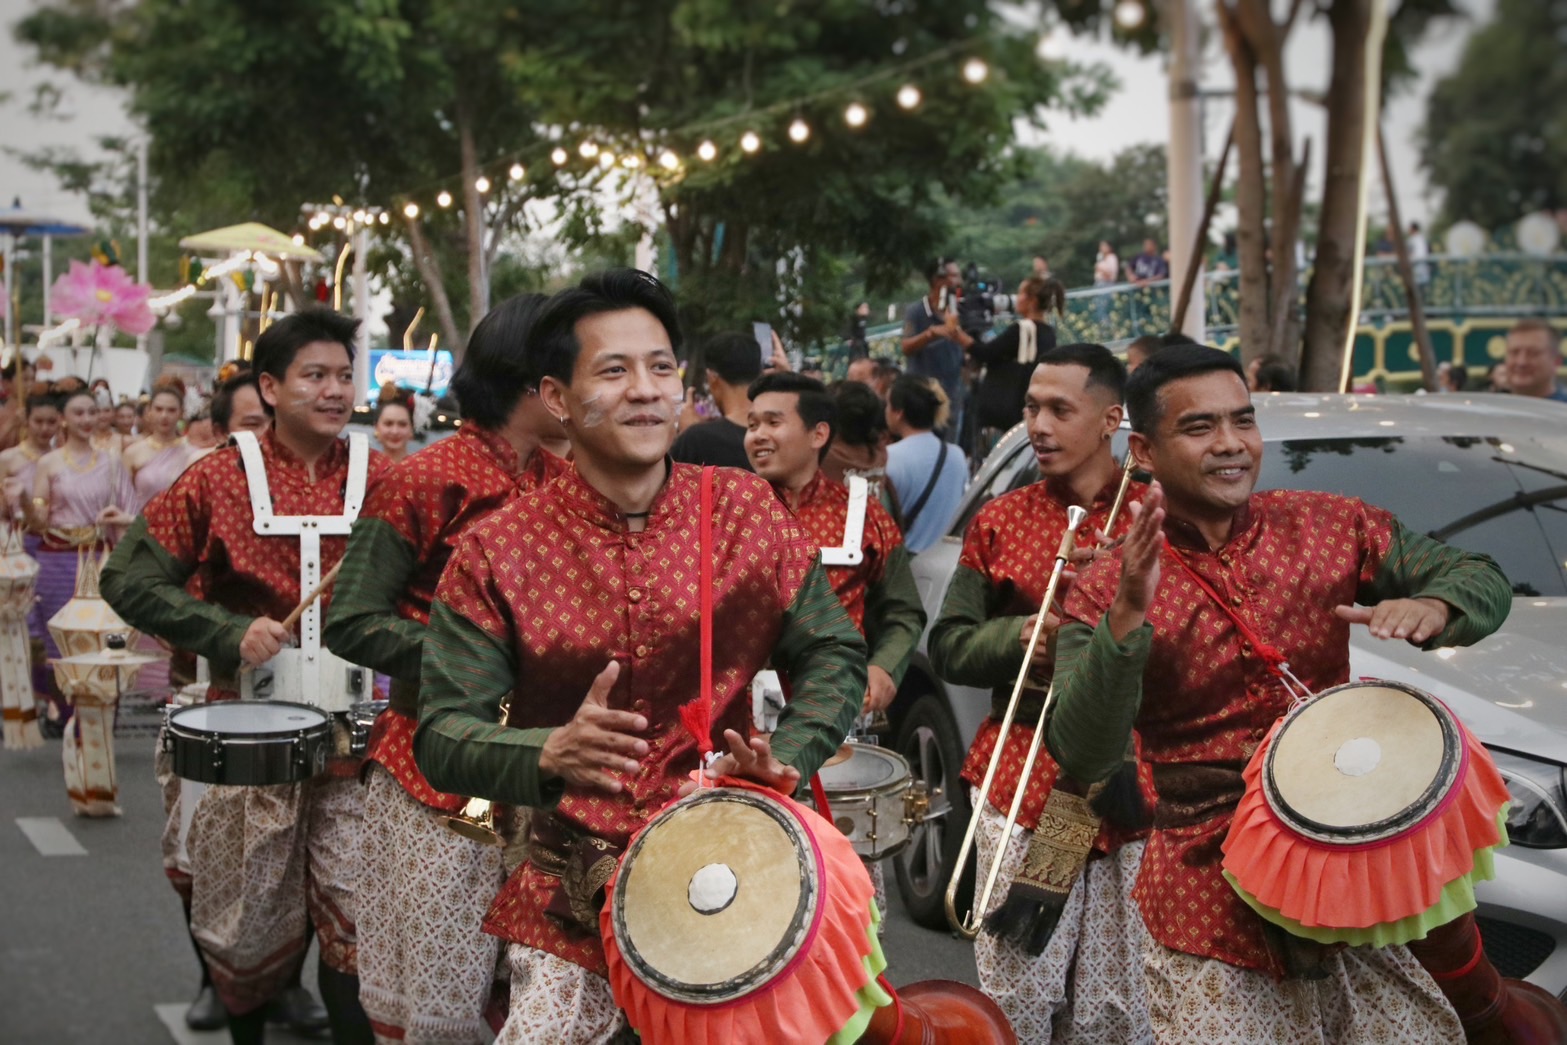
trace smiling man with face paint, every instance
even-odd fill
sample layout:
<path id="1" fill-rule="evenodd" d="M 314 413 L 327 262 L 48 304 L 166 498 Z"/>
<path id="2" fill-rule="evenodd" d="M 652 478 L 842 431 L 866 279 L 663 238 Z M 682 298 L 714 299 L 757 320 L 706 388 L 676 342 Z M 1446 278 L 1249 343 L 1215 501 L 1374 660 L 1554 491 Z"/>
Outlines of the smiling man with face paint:
<path id="1" fill-rule="evenodd" d="M 484 928 L 506 941 L 512 988 L 510 1012 L 498 1042 L 605 1042 L 626 1026 L 610 992 L 598 924 L 597 873 L 677 792 L 698 764 L 698 750 L 676 711 L 698 693 L 701 468 L 669 462 L 681 391 L 675 352 L 680 342 L 673 300 L 653 276 L 626 269 L 594 274 L 550 300 L 532 334 L 543 372 L 540 397 L 570 437 L 574 470 L 499 509 L 464 534 L 439 584 L 424 648 L 416 758 L 432 787 L 532 808 L 528 860 L 513 872 L 490 909 Z M 790 792 L 837 747 L 857 714 L 866 685 L 864 643 L 835 598 L 808 535 L 761 479 L 740 470 L 716 468 L 713 483 L 713 705 L 718 769 Z M 792 680 L 793 696 L 772 739 L 745 741 L 750 679 L 769 661 Z"/>
<path id="2" fill-rule="evenodd" d="M 358 476 L 349 444 L 339 437 L 352 412 L 355 321 L 324 309 L 286 316 L 268 328 L 256 341 L 254 359 L 260 397 L 274 424 L 256 439 L 254 469 L 239 446 L 220 448 L 189 467 L 168 490 L 151 500 L 101 574 L 102 595 L 134 627 L 207 658 L 213 670 L 209 701 L 238 697 L 240 671 L 273 659 L 296 636 L 281 623 L 302 599 L 302 536 L 257 534 L 253 473 L 264 475 L 266 499 L 279 522 L 298 515 L 332 519 L 357 510 L 346 492 L 377 480 L 387 463 L 373 452 Z M 267 1002 L 279 994 L 305 954 L 307 924 L 314 924 L 320 943 L 319 982 L 337 1041 L 369 1041 L 370 1027 L 359 1004 L 354 913 L 362 791 L 355 777 L 358 759 L 330 759 L 327 772 L 301 784 L 259 787 L 212 786 L 194 810 L 189 841 L 192 877 L 192 931 L 207 956 L 234 1042 L 262 1041 Z M 322 534 L 319 540 L 319 574 L 324 576 L 344 554 L 347 536 Z M 323 615 L 331 598 L 330 588 L 317 602 Z M 195 577 L 202 599 L 186 590 Z M 279 695 L 278 699 L 310 700 L 309 695 Z M 278 843 L 291 855 L 273 859 Z"/>

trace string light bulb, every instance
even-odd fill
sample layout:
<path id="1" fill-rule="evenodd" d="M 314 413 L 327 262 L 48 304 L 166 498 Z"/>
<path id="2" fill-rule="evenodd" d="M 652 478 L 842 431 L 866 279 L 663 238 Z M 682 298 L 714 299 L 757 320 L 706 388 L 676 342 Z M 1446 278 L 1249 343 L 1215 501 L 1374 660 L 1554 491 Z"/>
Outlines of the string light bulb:
<path id="1" fill-rule="evenodd" d="M 865 106 L 855 101 L 847 106 L 844 114 L 845 122 L 852 128 L 862 128 L 868 120 L 869 113 Z"/>
<path id="2" fill-rule="evenodd" d="M 347 221 L 341 216 L 339 216 L 333 219 L 333 226 L 339 230 L 346 230 Z"/>
<path id="3" fill-rule="evenodd" d="M 680 161 L 678 156 L 673 150 L 665 149 L 661 153 L 658 159 L 659 164 L 665 169 L 671 171 L 676 170 L 679 166 Z"/>
<path id="4" fill-rule="evenodd" d="M 1114 8 L 1113 16 L 1117 25 L 1126 30 L 1135 30 L 1141 27 L 1145 22 L 1147 13 L 1145 8 L 1139 0 L 1121 0 Z"/>
<path id="5" fill-rule="evenodd" d="M 420 213 L 420 208 L 415 202 L 408 202 L 403 209 L 405 215 L 409 220 L 417 219 Z"/>
<path id="6" fill-rule="evenodd" d="M 380 224 L 383 225 L 388 225 L 390 222 L 390 217 L 388 213 L 382 210 L 377 216 Z"/>
<path id="7" fill-rule="evenodd" d="M 740 140 L 740 145 L 743 151 L 747 153 L 754 153 L 758 151 L 761 145 L 760 137 L 753 131 L 746 131 L 742 136 Z"/>
<path id="8" fill-rule="evenodd" d="M 436 201 L 438 205 L 443 208 L 447 208 L 451 206 L 453 198 L 450 192 L 443 189 L 437 194 Z"/>
<path id="9" fill-rule="evenodd" d="M 1065 33 L 1058 27 L 1053 27 L 1047 32 L 1041 35 L 1036 45 L 1035 52 L 1037 57 L 1045 61 L 1057 61 L 1065 57 L 1066 51 L 1066 44 Z"/>
<path id="10" fill-rule="evenodd" d="M 481 194 L 485 194 L 489 192 L 492 186 L 490 180 L 486 177 L 481 175 L 476 180 L 474 184 L 477 191 Z"/>
<path id="11" fill-rule="evenodd" d="M 697 154 L 703 161 L 710 162 L 716 158 L 718 151 L 716 146 L 711 140 L 705 140 L 698 145 Z"/>
<path id="12" fill-rule="evenodd" d="M 797 118 L 788 126 L 788 137 L 797 144 L 804 143 L 810 136 L 810 127 L 803 119 Z"/>
<path id="13" fill-rule="evenodd" d="M 629 153 L 621 160 L 624 166 L 629 169 L 637 169 L 640 165 L 640 157 L 633 153 Z"/>
<path id="14" fill-rule="evenodd" d="M 912 84 L 906 84 L 897 91 L 896 99 L 899 106 L 906 110 L 911 110 L 919 106 L 922 100 L 922 95 L 918 87 Z"/>
<path id="15" fill-rule="evenodd" d="M 526 168 L 520 163 L 513 163 L 509 170 L 509 175 L 512 181 L 520 181 L 526 176 Z"/>
<path id="16" fill-rule="evenodd" d="M 596 143 L 588 140 L 581 143 L 578 150 L 580 155 L 586 159 L 591 159 L 598 155 L 600 150 Z"/>
<path id="17" fill-rule="evenodd" d="M 989 71 L 988 66 L 982 59 L 976 57 L 970 59 L 964 63 L 962 70 L 963 77 L 968 83 L 976 85 L 982 83 L 988 76 Z"/>
<path id="18" fill-rule="evenodd" d="M 551 152 L 551 158 L 555 165 L 562 166 L 566 164 L 569 158 L 568 154 L 564 148 L 558 147 Z"/>
<path id="19" fill-rule="evenodd" d="M 614 164 L 616 158 L 614 153 L 605 149 L 599 153 L 598 157 L 600 166 L 604 168 L 608 168 Z"/>
<path id="20" fill-rule="evenodd" d="M 301 234 L 296 233 L 292 237 L 292 241 L 297 245 L 303 245 L 305 242 L 305 237 Z"/>

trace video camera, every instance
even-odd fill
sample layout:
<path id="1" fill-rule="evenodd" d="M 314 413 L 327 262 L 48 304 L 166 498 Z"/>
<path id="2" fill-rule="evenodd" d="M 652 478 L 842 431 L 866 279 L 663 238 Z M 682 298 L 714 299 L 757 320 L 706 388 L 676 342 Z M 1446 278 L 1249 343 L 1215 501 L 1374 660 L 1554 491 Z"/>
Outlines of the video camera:
<path id="1" fill-rule="evenodd" d="M 958 306 L 959 325 L 969 336 L 980 339 L 988 335 L 993 328 L 997 313 L 1010 314 L 1013 310 L 1013 296 L 1004 292 L 1003 281 L 982 275 L 976 262 L 970 262 L 964 270 L 964 291 Z"/>

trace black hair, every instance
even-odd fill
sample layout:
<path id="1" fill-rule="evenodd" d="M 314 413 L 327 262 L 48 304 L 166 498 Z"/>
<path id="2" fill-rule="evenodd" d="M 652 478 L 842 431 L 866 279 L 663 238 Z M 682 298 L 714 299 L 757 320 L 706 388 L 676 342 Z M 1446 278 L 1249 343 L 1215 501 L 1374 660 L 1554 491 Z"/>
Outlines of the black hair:
<path id="1" fill-rule="evenodd" d="M 935 428 L 943 397 L 927 379 L 919 376 L 906 374 L 898 378 L 889 389 L 888 402 L 891 408 L 902 413 L 907 424 L 912 428 L 923 431 Z"/>
<path id="2" fill-rule="evenodd" d="M 374 408 L 372 424 L 377 424 L 385 408 L 389 406 L 401 407 L 408 415 L 411 426 L 413 419 L 413 407 L 408 399 L 401 397 L 378 403 Z"/>
<path id="3" fill-rule="evenodd" d="M 924 273 L 927 284 L 933 282 L 940 276 L 944 276 L 947 265 L 954 263 L 952 259 L 939 256 L 928 262 L 924 269 Z"/>
<path id="4" fill-rule="evenodd" d="M 823 423 L 828 425 L 828 441 L 819 449 L 818 461 L 823 460 L 837 433 L 837 408 L 835 400 L 821 381 L 801 374 L 777 370 L 761 376 L 748 387 L 748 397 L 754 401 L 759 395 L 771 392 L 797 394 L 797 411 L 808 431 Z"/>
<path id="5" fill-rule="evenodd" d="M 486 429 L 498 429 L 503 427 L 522 398 L 537 389 L 541 374 L 537 366 L 539 354 L 533 341 L 535 323 L 548 299 L 547 295 L 532 293 L 513 297 L 496 306 L 480 321 L 471 334 L 462 360 L 452 377 L 450 387 L 465 420 Z"/>
<path id="6" fill-rule="evenodd" d="M 61 411 L 63 404 L 57 396 L 47 393 L 42 393 L 29 396 L 26 401 L 24 411 L 24 416 L 30 416 L 35 410 L 45 408 Z"/>
<path id="7" fill-rule="evenodd" d="M 581 346 L 574 329 L 579 321 L 590 316 L 633 309 L 643 309 L 652 314 L 662 325 L 674 350 L 678 352 L 682 344 L 676 307 L 672 294 L 653 276 L 638 269 L 618 268 L 588 274 L 574 287 L 559 292 L 545 304 L 534 321 L 533 340 L 539 362 L 538 373 L 570 385 Z"/>
<path id="8" fill-rule="evenodd" d="M 761 352 L 757 341 L 753 335 L 737 333 L 720 333 L 706 340 L 701 347 L 702 368 L 714 372 L 731 386 L 741 387 L 750 385 L 762 372 Z"/>
<path id="9" fill-rule="evenodd" d="M 1294 392 L 1297 388 L 1295 371 L 1286 363 L 1280 360 L 1263 363 L 1258 369 L 1256 379 L 1257 391 L 1270 392 Z"/>
<path id="10" fill-rule="evenodd" d="M 845 380 L 837 383 L 830 390 L 834 398 L 836 415 L 835 438 L 846 445 L 858 447 L 878 447 L 887 429 L 885 404 L 872 387 L 862 382 Z"/>
<path id="11" fill-rule="evenodd" d="M 1117 404 L 1123 401 L 1128 373 L 1125 366 L 1106 346 L 1094 343 L 1075 343 L 1052 348 L 1039 356 L 1038 365 L 1069 366 L 1081 366 L 1088 370 L 1087 388 L 1102 388 L 1111 394 Z"/>
<path id="12" fill-rule="evenodd" d="M 288 315 L 272 324 L 257 338 L 252 355 L 253 370 L 257 375 L 268 374 L 281 383 L 300 349 L 315 342 L 337 343 L 343 346 L 351 363 L 355 354 L 355 341 L 360 321 L 329 309 L 313 307 Z M 263 406 L 268 415 L 273 414 L 273 407 L 263 399 Z"/>
<path id="13" fill-rule="evenodd" d="M 78 398 L 85 398 L 92 402 L 96 409 L 97 401 L 95 396 L 86 386 L 79 388 L 74 388 L 58 396 L 57 401 L 62 414 L 70 402 Z"/>
<path id="14" fill-rule="evenodd" d="M 256 389 L 259 398 L 258 380 L 254 370 L 242 369 L 221 384 L 212 397 L 209 410 L 210 418 L 215 426 L 226 434 L 229 430 L 234 408 L 234 399 L 239 390 L 247 386 Z"/>
<path id="15" fill-rule="evenodd" d="M 1157 426 L 1161 416 L 1160 388 L 1173 381 L 1223 371 L 1233 373 L 1245 386 L 1246 378 L 1241 362 L 1227 353 L 1206 345 L 1170 345 L 1151 356 L 1127 379 L 1125 397 L 1133 431 L 1147 434 Z"/>

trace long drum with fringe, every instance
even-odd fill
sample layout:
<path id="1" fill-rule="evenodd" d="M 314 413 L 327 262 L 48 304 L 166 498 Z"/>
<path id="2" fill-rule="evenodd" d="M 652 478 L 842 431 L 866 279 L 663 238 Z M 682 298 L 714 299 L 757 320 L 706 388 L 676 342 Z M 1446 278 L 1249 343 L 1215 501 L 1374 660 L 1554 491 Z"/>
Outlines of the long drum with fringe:
<path id="1" fill-rule="evenodd" d="M 1493 877 L 1492 850 L 1506 843 L 1505 816 L 1510 793 L 1487 751 L 1440 701 L 1412 685 L 1370 679 L 1329 689 L 1284 716 L 1259 746 L 1244 773 L 1246 789 L 1224 844 L 1223 872 L 1242 899 L 1262 917 L 1295 934 L 1326 943 L 1384 946 L 1407 943 L 1475 908 L 1474 882 Z"/>
<path id="2" fill-rule="evenodd" d="M 611 881 L 600 921 L 611 987 L 630 1024 L 649 1045 L 857 1040 L 876 1008 L 891 1001 L 875 979 L 885 965 L 874 929 L 877 920 L 870 879 L 848 839 L 811 809 L 759 786 L 726 779 L 721 787 L 703 788 L 665 808 L 634 836 Z"/>

